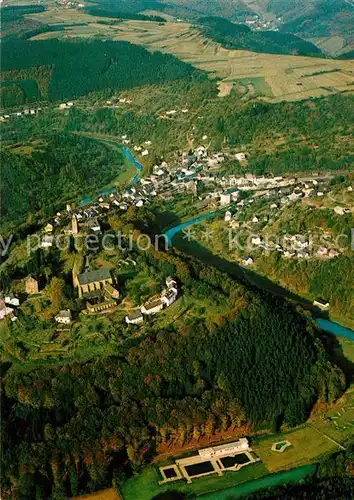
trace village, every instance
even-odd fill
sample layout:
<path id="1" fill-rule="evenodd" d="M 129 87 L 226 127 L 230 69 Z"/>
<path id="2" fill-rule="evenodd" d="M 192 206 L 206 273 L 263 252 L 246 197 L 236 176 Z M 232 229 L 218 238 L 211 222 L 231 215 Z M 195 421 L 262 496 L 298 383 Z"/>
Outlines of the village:
<path id="1" fill-rule="evenodd" d="M 287 176 L 259 176 L 249 173 L 239 175 L 223 171 L 223 165 L 233 163 L 247 169 L 249 154 L 246 152 L 211 152 L 205 144 L 177 155 L 170 163 L 163 160 L 154 166 L 143 176 L 137 175 L 122 189 L 112 188 L 101 192 L 96 200 L 88 196 L 75 203 L 68 203 L 64 209 L 47 222 L 37 236 L 38 248 L 49 251 L 56 243 L 56 238 L 62 235 L 76 239 L 92 235 L 103 236 L 107 227 L 107 218 L 112 215 L 124 214 L 129 208 L 158 207 L 160 203 L 181 198 L 191 200 L 190 206 L 198 214 L 213 211 L 220 214 L 228 230 L 248 234 L 247 252 L 240 256 L 240 263 L 245 266 L 252 266 L 254 259 L 251 252 L 277 252 L 285 259 L 331 259 L 339 256 L 342 250 L 331 241 L 331 234 L 322 234 L 321 246 L 314 244 L 311 233 L 282 235 L 281 241 L 268 238 L 266 230 L 271 221 L 290 206 L 303 200 L 322 199 L 330 192 L 331 175 L 317 175 L 303 177 Z M 73 270 L 73 286 L 79 297 L 85 300 L 84 314 L 105 314 L 115 310 L 120 298 L 119 284 L 108 269 L 91 270 L 88 264 L 84 269 Z M 166 288 L 126 315 L 125 320 L 128 325 L 141 326 L 145 317 L 157 314 L 176 300 L 179 294 L 177 282 L 169 276 L 166 280 Z M 11 321 L 16 321 L 16 309 L 20 300 L 9 291 L 1 300 L 0 318 L 11 317 Z M 143 159 L 151 154 L 152 142 L 148 140 L 136 145 L 124 134 L 119 138 L 124 147 L 128 146 Z M 63 310 L 54 318 L 59 328 L 70 328 L 72 317 L 70 310 Z M 37 278 L 30 276 L 25 280 L 25 290 L 28 295 L 34 295 L 40 292 Z M 337 205 L 332 210 L 337 216 L 352 213 L 349 207 Z M 72 103 L 63 103 L 60 108 L 71 107 Z M 353 190 L 352 186 L 347 186 L 348 194 Z M 208 137 L 203 135 L 202 142 L 206 143 Z M 321 308 L 326 309 L 329 304 L 321 304 Z M 252 209 L 260 204 L 262 209 Z"/>

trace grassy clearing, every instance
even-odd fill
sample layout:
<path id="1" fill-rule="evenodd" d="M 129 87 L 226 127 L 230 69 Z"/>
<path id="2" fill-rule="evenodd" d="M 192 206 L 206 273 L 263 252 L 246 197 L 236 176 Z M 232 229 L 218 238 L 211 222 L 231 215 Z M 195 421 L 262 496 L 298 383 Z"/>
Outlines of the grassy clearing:
<path id="1" fill-rule="evenodd" d="M 270 472 L 276 472 L 280 470 L 292 468 L 317 461 L 320 457 L 329 453 L 340 450 L 340 448 L 310 427 L 306 425 L 305 426 L 291 431 L 282 433 L 276 436 L 272 435 L 261 439 L 257 442 L 252 444 L 252 446 L 258 456 Z M 292 445 L 282 453 L 276 452 L 271 450 L 272 444 L 284 440 L 289 440 Z"/>
<path id="2" fill-rule="evenodd" d="M 150 500 L 156 495 L 166 492 L 177 492 L 189 495 L 193 494 L 198 495 L 215 492 L 227 488 L 267 475 L 267 471 L 263 464 L 259 463 L 255 463 L 236 472 L 227 472 L 221 477 L 214 475 L 207 477 L 195 479 L 189 485 L 183 480 L 161 486 L 157 483 L 161 479 L 158 468 L 151 466 L 144 469 L 140 475 L 131 478 L 125 483 L 121 489 L 121 495 L 124 500 Z"/>
<path id="3" fill-rule="evenodd" d="M 268 84 L 264 77 L 255 77 L 251 78 L 247 78 L 235 79 L 233 81 L 239 84 L 246 89 L 251 96 L 260 96 L 273 97 L 272 89 Z"/>

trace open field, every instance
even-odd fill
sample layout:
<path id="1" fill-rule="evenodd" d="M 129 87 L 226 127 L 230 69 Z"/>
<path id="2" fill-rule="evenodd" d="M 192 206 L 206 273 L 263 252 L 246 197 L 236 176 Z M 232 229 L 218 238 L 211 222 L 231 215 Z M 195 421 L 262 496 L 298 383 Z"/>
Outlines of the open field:
<path id="1" fill-rule="evenodd" d="M 69 38 L 74 37 L 93 37 L 117 40 L 126 40 L 143 46 L 151 51 L 160 51 L 173 54 L 184 61 L 188 62 L 227 83 L 251 81 L 250 96 L 259 95 L 261 89 L 265 99 L 274 101 L 285 100 L 296 100 L 327 95 L 338 92 L 354 91 L 354 62 L 350 60 L 337 60 L 287 55 L 277 55 L 251 52 L 243 50 L 229 50 L 203 36 L 198 29 L 186 22 L 167 22 L 163 24 L 147 21 L 125 21 L 113 26 L 98 24 L 106 18 L 97 18 L 75 10 L 67 10 L 56 7 L 42 13 L 28 16 L 48 24 L 67 24 L 65 31 L 44 33 L 35 37 L 35 39 L 45 39 L 51 37 Z M 85 23 L 80 26 L 68 26 L 74 23 Z"/>
<path id="2" fill-rule="evenodd" d="M 292 468 L 312 462 L 317 462 L 320 456 L 340 450 L 340 448 L 315 430 L 306 425 L 295 430 L 282 433 L 278 436 L 272 435 L 268 437 L 260 439 L 258 443 L 251 444 L 255 452 L 270 472 L 276 472 L 280 470 Z M 289 440 L 292 445 L 281 453 L 270 450 L 274 442 Z"/>

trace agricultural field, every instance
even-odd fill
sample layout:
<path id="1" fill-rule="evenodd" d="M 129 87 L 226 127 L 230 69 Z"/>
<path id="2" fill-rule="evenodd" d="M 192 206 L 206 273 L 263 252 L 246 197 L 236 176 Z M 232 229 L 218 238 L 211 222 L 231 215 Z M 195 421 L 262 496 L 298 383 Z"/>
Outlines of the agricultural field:
<path id="1" fill-rule="evenodd" d="M 354 62 L 349 60 L 339 60 L 299 56 L 256 53 L 243 50 L 229 50 L 202 35 L 196 27 L 184 22 L 167 22 L 163 24 L 154 22 L 129 20 L 111 26 L 97 23 L 107 18 L 97 18 L 78 11 L 61 9 L 57 7 L 43 13 L 30 15 L 32 18 L 47 24 L 63 24 L 65 31 L 43 33 L 33 38 L 44 39 L 52 37 L 90 37 L 129 41 L 143 46 L 150 51 L 160 51 L 172 54 L 217 78 L 226 83 L 243 84 L 248 81 L 250 97 L 262 96 L 266 100 L 275 102 L 282 100 L 298 100 L 329 95 L 335 92 L 354 91 Z M 223 90 L 219 96 L 224 96 L 228 93 Z M 81 22 L 80 26 L 73 25 Z"/>

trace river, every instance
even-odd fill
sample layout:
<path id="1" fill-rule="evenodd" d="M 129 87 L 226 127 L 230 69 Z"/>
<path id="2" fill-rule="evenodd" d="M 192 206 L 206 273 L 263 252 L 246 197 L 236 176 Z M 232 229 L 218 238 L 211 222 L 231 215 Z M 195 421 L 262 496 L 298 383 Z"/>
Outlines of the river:
<path id="1" fill-rule="evenodd" d="M 124 156 L 137 170 L 136 175 L 131 179 L 127 185 L 130 186 L 138 182 L 143 172 L 144 168 L 136 159 L 132 153 L 127 147 L 121 146 L 122 152 Z M 77 203 L 81 206 L 86 205 L 92 202 L 93 198 L 89 195 L 86 195 Z M 114 188 L 110 188 L 99 192 L 97 196 L 106 196 L 112 193 L 116 193 L 118 189 Z"/>
<path id="2" fill-rule="evenodd" d="M 277 295 L 285 297 L 297 302 L 304 307 L 314 312 L 316 308 L 307 300 L 294 294 L 255 272 L 244 268 L 237 263 L 229 262 L 214 255 L 205 248 L 205 252 L 199 251 L 204 248 L 195 243 L 189 243 L 189 245 L 185 244 L 180 249 L 188 253 L 192 253 L 200 259 L 210 265 L 214 265 L 224 271 L 228 272 L 235 277 L 245 280 L 258 288 Z M 316 322 L 321 330 L 340 337 L 346 337 L 354 342 L 354 331 L 329 320 L 317 317 Z M 169 229 L 165 232 L 169 245 L 172 246 L 172 241 L 175 236 L 183 230 L 193 225 L 201 222 L 216 215 L 216 210 L 191 219 L 175 226 Z M 198 251 L 192 252 L 193 249 Z"/>
<path id="3" fill-rule="evenodd" d="M 297 302 L 304 307 L 314 310 L 310 302 L 288 291 L 253 271 L 246 270 L 241 266 L 235 263 L 228 263 L 233 269 L 232 275 L 243 280 L 245 279 L 253 285 L 260 289 L 265 290 L 268 292 L 285 297 Z M 354 341 L 354 331 L 339 324 L 322 318 L 315 318 L 320 329 L 337 336 L 345 337 Z M 192 218 L 188 221 L 179 224 L 170 228 L 165 232 L 169 245 L 172 246 L 172 241 L 176 235 L 185 229 L 195 224 L 199 223 L 216 215 L 218 211 L 214 211 Z M 122 152 L 125 157 L 137 170 L 136 175 L 129 181 L 128 186 L 135 184 L 141 178 L 144 168 L 136 159 L 130 150 L 122 145 Z M 209 261 L 208 264 L 212 265 L 217 259 L 219 264 L 224 260 L 208 252 Z M 81 205 L 87 204 L 93 201 L 91 196 L 86 195 L 79 203 Z M 116 188 L 111 188 L 100 192 L 99 195 L 104 196 L 116 192 Z M 230 269 L 226 269 L 227 261 L 224 261 L 223 271 L 230 272 Z M 199 252 L 198 257 L 202 260 L 203 255 Z M 214 262 L 209 262 L 213 256 Z"/>

